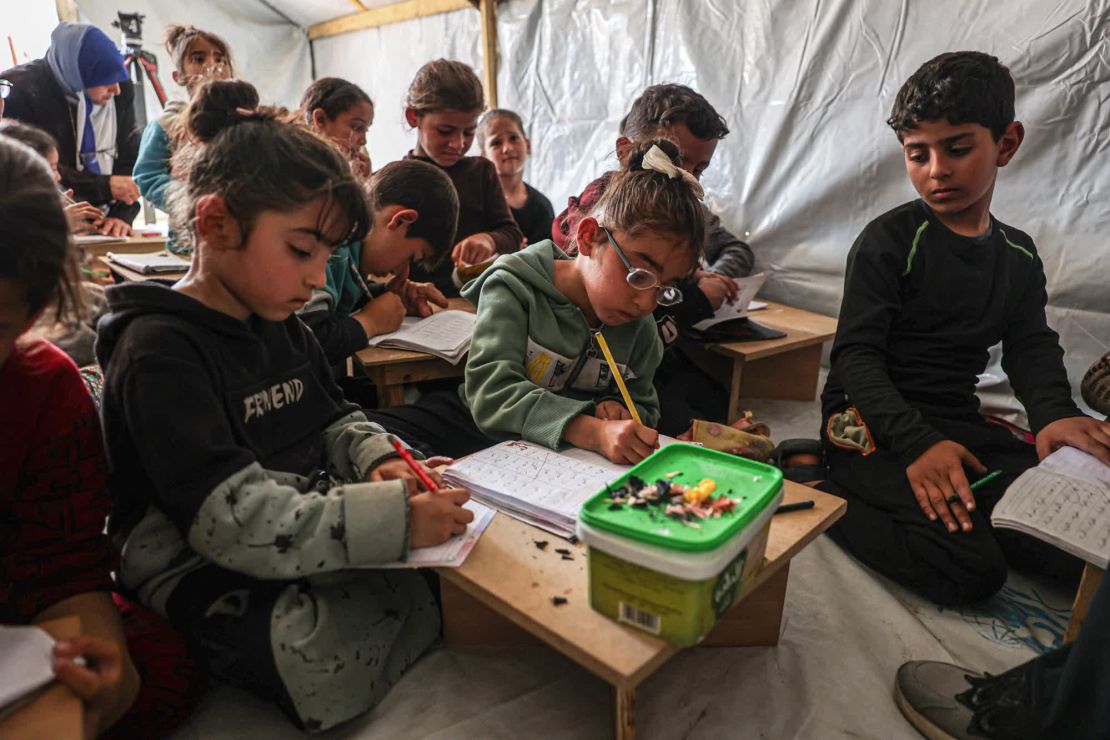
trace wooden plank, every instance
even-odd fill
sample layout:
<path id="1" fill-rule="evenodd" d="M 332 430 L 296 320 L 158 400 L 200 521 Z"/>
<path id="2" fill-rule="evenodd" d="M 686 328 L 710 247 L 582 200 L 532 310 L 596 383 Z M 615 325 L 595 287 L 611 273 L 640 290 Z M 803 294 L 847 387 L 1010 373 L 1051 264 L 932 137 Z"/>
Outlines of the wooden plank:
<path id="1" fill-rule="evenodd" d="M 768 302 L 767 308 L 750 314 L 750 318 L 756 322 L 787 333 L 786 337 L 768 340 L 741 342 L 729 342 L 711 345 L 712 350 L 728 356 L 739 356 L 748 361 L 783 353 L 805 346 L 822 344 L 835 336 L 837 324 L 837 319 L 776 303 Z"/>
<path id="2" fill-rule="evenodd" d="M 635 740 L 635 725 L 634 720 L 635 702 L 634 689 L 629 689 L 613 687 L 614 735 L 617 740 Z"/>
<path id="3" fill-rule="evenodd" d="M 1070 643 L 1077 638 L 1088 613 L 1091 603 L 1105 575 L 1105 570 L 1087 562 L 1084 569 L 1073 606 L 1071 617 L 1068 624 L 1064 640 Z"/>
<path id="4" fill-rule="evenodd" d="M 754 589 L 721 618 L 714 628 L 698 646 L 702 647 L 728 647 L 773 646 L 778 644 L 780 634 L 789 574 L 789 562 Z"/>
<path id="5" fill-rule="evenodd" d="M 608 619 L 593 611 L 589 604 L 585 551 L 581 544 L 571 545 L 534 527 L 498 513 L 462 568 L 438 570 L 442 578 L 616 687 L 633 688 L 678 651 L 674 646 Z M 785 490 L 786 502 L 813 498 L 816 504 L 813 509 L 773 518 L 763 568 L 754 578 L 748 593 L 753 593 L 804 547 L 842 515 L 846 503 L 841 499 L 787 481 Z M 574 560 L 565 560 L 553 550 L 564 547 L 571 548 Z M 558 595 L 568 601 L 556 607 L 551 600 Z M 543 551 L 534 546 L 536 540 L 549 542 Z"/>
<path id="6" fill-rule="evenodd" d="M 739 381 L 739 397 L 780 400 L 813 401 L 816 397 L 822 350 L 821 344 L 809 344 L 785 353 L 753 360 L 733 360 L 743 363 L 743 371 Z M 736 419 L 729 417 L 730 423 Z"/>
<path id="7" fill-rule="evenodd" d="M 496 20 L 496 0 L 480 0 L 479 7 L 481 18 L 481 24 L 483 51 L 483 74 L 487 109 L 498 108 L 497 72 L 498 66 Z"/>
<path id="8" fill-rule="evenodd" d="M 471 8 L 471 3 L 466 0 L 406 0 L 353 13 L 310 26 L 308 30 L 308 38 L 312 41 L 361 30 L 389 25 L 424 17 Z"/>
<path id="9" fill-rule="evenodd" d="M 133 237 L 121 242 L 77 245 L 77 250 L 91 262 L 111 252 L 132 254 L 137 253 L 149 253 L 163 251 L 167 241 L 166 237 Z"/>
<path id="10" fill-rule="evenodd" d="M 6 740 L 39 740 L 43 738 L 58 738 L 62 740 L 79 740 L 83 737 L 84 712 L 81 700 L 71 689 L 58 683 L 54 683 L 46 688 L 29 704 L 0 719 L 0 736 Z M 38 625 L 57 640 L 74 638 L 80 635 L 80 617 L 68 616 L 44 622 Z"/>

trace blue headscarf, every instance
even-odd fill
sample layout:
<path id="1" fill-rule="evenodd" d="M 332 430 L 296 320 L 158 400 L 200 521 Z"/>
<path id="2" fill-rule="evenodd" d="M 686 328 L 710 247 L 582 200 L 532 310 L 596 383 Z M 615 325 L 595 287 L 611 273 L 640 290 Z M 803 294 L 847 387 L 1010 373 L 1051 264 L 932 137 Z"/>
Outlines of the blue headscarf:
<path id="1" fill-rule="evenodd" d="M 89 88 L 124 82 L 129 79 L 121 54 L 105 33 L 93 25 L 62 22 L 52 32 L 50 46 L 44 58 L 69 99 L 78 103 L 78 110 L 84 112 L 84 120 L 78 122 L 81 126 L 79 161 L 84 164 L 84 169 L 95 174 L 101 174 L 97 158 L 97 148 L 92 120 L 93 105 L 85 91 Z"/>

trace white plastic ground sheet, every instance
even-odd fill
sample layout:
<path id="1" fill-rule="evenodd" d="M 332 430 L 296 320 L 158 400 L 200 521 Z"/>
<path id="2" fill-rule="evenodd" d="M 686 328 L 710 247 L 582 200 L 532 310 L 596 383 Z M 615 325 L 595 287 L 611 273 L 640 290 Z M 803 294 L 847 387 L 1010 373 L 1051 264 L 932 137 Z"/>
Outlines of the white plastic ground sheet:
<path id="1" fill-rule="evenodd" d="M 698 648 L 682 652 L 642 685 L 637 693 L 636 720 L 638 736 L 646 739 L 697 738 L 918 738 L 895 707 L 892 696 L 894 672 L 907 659 L 953 660 L 972 668 L 999 672 L 1034 657 L 1039 650 L 1058 644 L 1069 616 L 1072 594 L 1014 575 L 1000 594 L 977 609 L 946 610 L 922 601 L 859 565 L 823 536 L 792 561 L 780 644 L 770 648 Z M 610 689 L 605 683 L 548 647 L 525 648 L 438 648 L 420 660 L 373 712 L 325 735 L 329 738 L 605 738 L 611 736 Z M 272 740 L 301 737 L 278 710 L 240 690 L 218 687 L 208 693 L 198 712 L 176 736 L 178 740 L 257 737 Z M 819 419 L 812 403 L 754 401 L 745 405 L 771 425 L 776 440 L 813 435 Z"/>

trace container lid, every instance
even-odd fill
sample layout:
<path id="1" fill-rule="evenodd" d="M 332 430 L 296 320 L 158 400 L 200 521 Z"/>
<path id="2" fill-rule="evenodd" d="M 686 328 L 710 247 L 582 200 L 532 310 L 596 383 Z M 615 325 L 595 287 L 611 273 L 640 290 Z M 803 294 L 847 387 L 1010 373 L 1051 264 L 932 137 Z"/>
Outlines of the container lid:
<path id="1" fill-rule="evenodd" d="M 674 444 L 663 448 L 647 458 L 584 503 L 579 518 L 593 528 L 656 546 L 690 552 L 703 552 L 720 547 L 755 520 L 770 504 L 782 488 L 782 473 L 777 468 L 732 455 L 687 444 Z M 665 514 L 666 504 L 635 508 L 626 504 L 619 507 L 611 506 L 611 496 L 634 476 L 648 485 L 664 479 L 667 483 L 694 486 L 705 478 L 716 482 L 714 497 L 724 495 L 736 502 L 734 510 L 717 518 L 697 519 L 695 528 Z"/>

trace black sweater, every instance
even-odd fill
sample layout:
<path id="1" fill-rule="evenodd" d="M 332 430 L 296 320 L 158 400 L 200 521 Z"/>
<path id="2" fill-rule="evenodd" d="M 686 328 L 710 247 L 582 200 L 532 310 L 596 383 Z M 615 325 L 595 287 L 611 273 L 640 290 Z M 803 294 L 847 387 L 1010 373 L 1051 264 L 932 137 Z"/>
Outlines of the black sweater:
<path id="1" fill-rule="evenodd" d="M 4 116 L 37 126 L 51 135 L 57 144 L 63 185 L 74 190 L 74 199 L 98 205 L 111 204 L 107 215 L 131 223 L 141 207 L 138 202 L 129 206 L 112 198 L 109 180 L 112 175 L 131 176 L 138 152 L 141 134 L 136 125 L 134 106 L 134 88 L 131 82 L 120 83 L 120 94 L 115 97 L 117 129 L 116 143 L 117 151 L 112 172 L 100 175 L 78 170 L 76 166 L 76 108 L 71 106 L 46 61 L 39 59 L 7 70 L 0 75 L 14 83 L 11 95 L 5 102 Z"/>
<path id="2" fill-rule="evenodd" d="M 1020 401 L 1025 405 L 1034 434 L 1052 421 L 1081 414 L 1073 402 L 1057 334 L 1046 324 L 1045 307 L 1047 298 L 1043 266 L 1029 235 L 993 219 L 987 236 L 974 239 L 958 235 L 946 228 L 921 201 L 912 201 L 882 215 L 865 228 L 849 252 L 838 329 L 831 355 L 831 370 L 822 396 L 823 418 L 854 405 L 870 429 L 879 448 L 896 452 L 907 465 L 943 437 L 930 423 L 929 419 L 977 418 L 979 403 L 975 393 L 977 375 L 987 367 L 989 347 L 1003 342 L 1003 366 Z"/>

